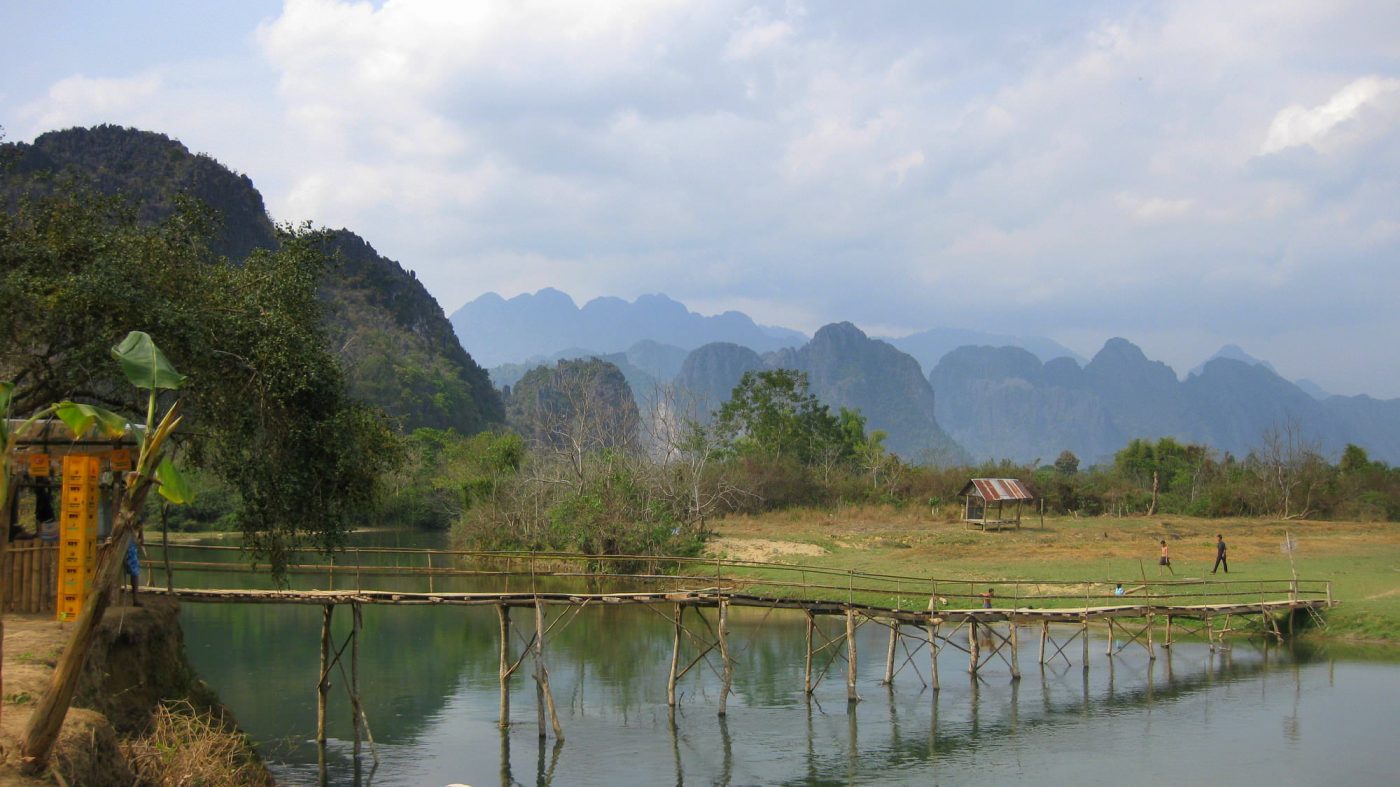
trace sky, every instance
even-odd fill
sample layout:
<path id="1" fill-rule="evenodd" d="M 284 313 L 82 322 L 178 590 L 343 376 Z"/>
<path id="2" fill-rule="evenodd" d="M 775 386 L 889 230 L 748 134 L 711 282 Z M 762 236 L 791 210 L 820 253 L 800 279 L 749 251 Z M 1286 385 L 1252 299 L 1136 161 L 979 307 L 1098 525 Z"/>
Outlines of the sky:
<path id="1" fill-rule="evenodd" d="M 707 315 L 735 308 L 762 322 L 806 331 L 845 319 L 876 335 L 901 335 L 937 326 L 1052 337 L 1090 358 L 1108 337 L 1123 336 L 1183 374 L 1228 342 L 1333 392 L 1400 398 L 1400 5 L 1393 2 L 941 2 L 937 3 L 405 0 L 371 3 L 322 0 L 115 3 L 0 0 L 0 122 L 7 141 L 29 141 L 44 131 L 107 122 L 162 132 L 254 179 L 274 219 L 352 229 L 415 273 L 448 313 L 489 290 L 508 296 L 552 286 L 584 300 L 662 292 Z"/>

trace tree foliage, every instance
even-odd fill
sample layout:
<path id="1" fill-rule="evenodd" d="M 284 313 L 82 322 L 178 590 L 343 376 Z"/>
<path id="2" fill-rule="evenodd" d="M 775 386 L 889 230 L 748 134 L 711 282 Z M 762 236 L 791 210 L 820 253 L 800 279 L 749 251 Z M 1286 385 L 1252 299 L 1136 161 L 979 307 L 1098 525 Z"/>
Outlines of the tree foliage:
<path id="1" fill-rule="evenodd" d="M 207 250 L 214 224 L 207 210 L 186 201 L 166 220 L 145 224 L 123 201 L 74 186 L 16 200 L 0 213 L 0 286 L 8 307 L 0 313 L 0 376 L 16 381 L 15 411 L 28 412 L 45 402 L 66 399 L 90 401 L 133 412 L 136 396 L 120 379 L 107 349 L 134 328 L 159 337 L 162 348 L 189 377 L 185 395 L 188 429 L 181 442 L 195 463 L 213 470 L 238 496 L 237 520 L 252 547 L 280 570 L 289 548 L 307 543 L 329 549 L 342 542 L 348 515 L 373 504 L 379 475 L 397 461 L 397 444 L 382 415 L 348 397 L 342 372 L 328 346 L 317 289 L 326 262 L 318 233 L 306 228 L 280 227 L 277 251 L 255 250 L 243 265 L 230 265 Z"/>

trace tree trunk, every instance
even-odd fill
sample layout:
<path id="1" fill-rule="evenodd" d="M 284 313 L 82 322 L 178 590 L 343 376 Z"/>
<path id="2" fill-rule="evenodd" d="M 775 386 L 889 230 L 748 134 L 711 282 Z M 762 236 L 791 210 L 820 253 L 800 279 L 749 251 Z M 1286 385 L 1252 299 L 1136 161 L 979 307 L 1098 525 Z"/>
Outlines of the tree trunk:
<path id="1" fill-rule="evenodd" d="M 25 727 L 21 748 L 26 770 L 37 771 L 46 766 L 52 748 L 59 734 L 96 631 L 110 602 L 111 593 L 119 587 L 121 567 L 129 544 L 135 533 L 137 512 L 141 511 L 152 481 L 142 476 L 128 492 L 113 530 L 111 541 L 99 554 L 92 587 L 66 647 L 53 673 L 50 685 L 38 702 Z"/>

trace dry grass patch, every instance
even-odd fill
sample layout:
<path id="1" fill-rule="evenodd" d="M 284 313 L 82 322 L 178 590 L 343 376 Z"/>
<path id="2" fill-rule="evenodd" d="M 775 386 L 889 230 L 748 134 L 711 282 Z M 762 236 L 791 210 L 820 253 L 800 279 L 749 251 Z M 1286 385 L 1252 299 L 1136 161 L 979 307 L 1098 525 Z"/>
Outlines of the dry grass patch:
<path id="1" fill-rule="evenodd" d="M 265 769 L 248 757 L 249 746 L 244 735 L 230 730 L 231 726 L 220 716 L 198 711 L 185 700 L 158 706 L 149 734 L 126 742 L 122 746 L 129 764 L 142 783 L 167 787 L 194 785 L 213 787 L 252 785 L 272 785 Z"/>

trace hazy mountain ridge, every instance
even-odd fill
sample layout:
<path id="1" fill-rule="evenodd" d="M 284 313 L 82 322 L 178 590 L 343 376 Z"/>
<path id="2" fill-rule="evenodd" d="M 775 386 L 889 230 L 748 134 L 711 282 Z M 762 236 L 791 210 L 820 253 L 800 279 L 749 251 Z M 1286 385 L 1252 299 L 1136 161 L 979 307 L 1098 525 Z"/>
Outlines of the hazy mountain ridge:
<path id="1" fill-rule="evenodd" d="M 461 346 L 436 301 L 409 271 L 381 256 L 361 238 L 342 229 L 328 235 L 328 249 L 335 257 L 322 283 L 331 344 L 343 363 L 351 393 L 401 419 L 405 427 L 432 426 L 472 432 L 504 421 L 504 407 L 486 375 Z M 236 265 L 257 249 L 274 249 L 278 243 L 275 228 L 252 181 L 227 169 L 210 156 L 190 152 L 183 144 L 162 134 L 106 125 L 45 133 L 31 145 L 13 143 L 0 146 L 0 191 L 10 200 L 24 193 L 47 193 L 63 187 L 70 180 L 105 193 L 125 195 L 140 219 L 155 221 L 172 214 L 181 195 L 200 200 L 219 213 L 221 224 L 210 249 Z"/>
<path id="2" fill-rule="evenodd" d="M 760 355 L 740 345 L 721 343 L 708 344 L 691 353 L 673 384 L 683 398 L 694 401 L 701 413 L 711 412 L 726 400 L 746 371 L 786 368 L 806 373 L 812 394 L 834 411 L 841 407 L 859 410 L 867 420 L 867 431 L 882 429 L 888 433 L 886 447 L 910 461 L 951 461 L 964 456 L 960 448 L 939 425 L 934 415 L 936 397 L 915 359 L 882 341 L 871 339 L 851 323 L 837 323 L 822 327 L 806 345 Z"/>
<path id="3" fill-rule="evenodd" d="M 451 323 L 463 345 L 477 348 L 481 362 L 491 367 L 538 357 L 553 357 L 564 347 L 588 347 L 604 353 L 619 353 L 644 340 L 689 350 L 716 341 L 734 342 L 764 352 L 807 341 L 805 335 L 787 329 L 761 326 L 737 310 L 707 317 L 688 310 L 684 305 L 661 294 L 642 295 L 632 302 L 614 297 L 595 298 L 579 308 L 569 295 L 550 287 L 531 294 L 524 294 L 506 299 L 495 293 L 486 293 L 451 314 Z"/>
<path id="4" fill-rule="evenodd" d="M 1032 354 L 1012 348 L 967 347 L 950 354 L 930 373 L 930 382 L 938 392 L 937 418 L 974 457 L 1052 461 L 1059 451 L 1069 449 L 1086 462 L 1107 460 L 1130 439 L 1169 437 L 1200 443 L 1241 456 L 1262 445 L 1264 430 L 1297 424 L 1304 439 L 1317 445 L 1326 455 L 1335 457 L 1347 443 L 1359 444 L 1381 461 L 1400 462 L 1400 400 L 1380 401 L 1365 397 L 1331 397 L 1320 401 L 1264 364 L 1218 356 L 1181 382 L 1167 365 L 1148 359 L 1133 343 L 1115 337 L 1082 369 L 1065 358 L 1042 364 Z"/>

